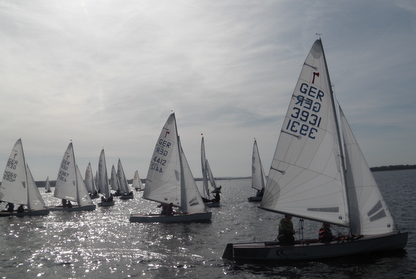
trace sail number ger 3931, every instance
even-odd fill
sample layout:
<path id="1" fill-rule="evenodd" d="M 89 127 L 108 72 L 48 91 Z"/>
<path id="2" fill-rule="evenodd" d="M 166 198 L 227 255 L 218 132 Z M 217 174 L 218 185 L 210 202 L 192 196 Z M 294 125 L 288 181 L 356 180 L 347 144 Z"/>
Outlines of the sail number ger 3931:
<path id="1" fill-rule="evenodd" d="M 321 104 L 325 95 L 323 91 L 316 88 L 316 87 L 308 85 L 307 83 L 302 83 L 299 88 L 299 95 L 294 94 L 293 97 L 295 101 L 292 105 L 292 110 L 289 116 L 288 123 L 283 127 L 287 132 L 291 134 L 298 134 L 303 136 L 307 136 L 312 139 L 315 139 L 316 134 L 321 123 L 322 118 L 318 115 L 321 109 Z"/>

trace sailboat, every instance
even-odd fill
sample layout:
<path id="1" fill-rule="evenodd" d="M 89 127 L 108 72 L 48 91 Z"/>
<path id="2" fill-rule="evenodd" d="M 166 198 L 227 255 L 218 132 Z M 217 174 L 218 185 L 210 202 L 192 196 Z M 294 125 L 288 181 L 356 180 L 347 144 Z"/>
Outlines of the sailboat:
<path id="1" fill-rule="evenodd" d="M 84 182 L 87 189 L 91 198 L 91 199 L 95 199 L 99 197 L 95 181 L 94 176 L 93 178 L 91 163 L 88 163 L 85 173 L 85 177 Z"/>
<path id="2" fill-rule="evenodd" d="M 49 193 L 51 192 L 51 188 L 49 178 L 48 176 L 45 182 L 45 193 Z"/>
<path id="3" fill-rule="evenodd" d="M 92 202 L 78 167 L 76 164 L 75 156 L 72 142 L 70 142 L 65 152 L 59 169 L 55 187 L 54 196 L 61 199 L 65 202 L 63 205 L 50 208 L 54 211 L 91 211 L 96 209 L 96 205 Z M 70 201 L 78 203 L 76 205 L 72 205 Z"/>
<path id="4" fill-rule="evenodd" d="M 110 185 L 111 190 L 115 191 L 114 196 L 121 196 L 122 194 L 122 192 L 120 188 L 119 181 L 117 175 L 117 173 L 115 169 L 114 165 L 112 165 L 110 179 L 109 183 Z"/>
<path id="5" fill-rule="evenodd" d="M 321 39 L 317 39 L 313 45 L 304 63 L 289 106 L 280 134 L 260 208 L 270 211 L 349 228 L 349 234 L 328 243 L 300 239 L 291 246 L 281 246 L 278 241 L 242 243 L 228 243 L 222 258 L 238 262 L 270 261 L 277 262 L 284 260 L 309 260 L 329 258 L 403 249 L 407 245 L 408 233 L 398 230 L 342 110 L 336 101 L 332 89 Z"/>
<path id="6" fill-rule="evenodd" d="M 155 147 L 150 163 L 149 169 L 146 180 L 146 186 L 143 194 L 143 198 L 179 208 L 179 212 L 175 214 L 150 214 L 146 215 L 136 214 L 130 214 L 130 222 L 162 222 L 166 223 L 177 222 L 209 222 L 212 216 L 212 212 L 206 212 L 205 207 L 183 150 L 181 144 L 177 129 L 175 114 L 173 112 L 167 120 L 163 127 Z"/>
<path id="7" fill-rule="evenodd" d="M 219 198 L 220 190 L 221 189 L 216 186 L 216 183 L 211 170 L 208 160 L 206 159 L 205 148 L 204 138 L 202 135 L 201 144 L 201 165 L 202 173 L 203 189 L 203 193 L 202 198 L 204 203 L 207 203 L 208 208 L 209 207 L 218 207 L 220 206 L 220 202 Z M 211 185 L 212 191 L 214 194 L 215 192 L 215 198 L 211 196 L 211 193 L 209 185 Z"/>
<path id="8" fill-rule="evenodd" d="M 119 183 L 122 194 L 120 198 L 121 199 L 125 200 L 126 199 L 132 199 L 134 198 L 133 191 L 130 190 L 128 184 L 123 167 L 120 159 L 118 160 L 117 179 Z"/>
<path id="9" fill-rule="evenodd" d="M 0 216 L 48 215 L 50 211 L 46 207 L 28 166 L 26 163 L 21 139 L 16 141 L 16 142 L 10 154 L 4 173 L 2 182 L 0 186 L 0 201 L 7 202 L 18 206 L 23 210 L 11 211 L 1 211 Z M 27 209 L 24 209 L 23 205 L 27 205 Z"/>
<path id="10" fill-rule="evenodd" d="M 141 180 L 139 176 L 139 173 L 137 169 L 134 174 L 134 175 L 132 183 L 132 187 L 137 191 L 141 191 L 143 190 L 143 186 Z"/>
<path id="11" fill-rule="evenodd" d="M 100 191 L 104 196 L 101 197 L 101 202 L 97 204 L 100 206 L 113 206 L 115 203 L 113 199 L 113 195 L 111 193 L 110 188 L 107 171 L 105 155 L 104 149 L 102 149 L 100 155 L 99 159 L 98 174 L 98 187 Z"/>
<path id="12" fill-rule="evenodd" d="M 257 202 L 261 201 L 264 193 L 265 181 L 265 177 L 264 172 L 260 158 L 259 152 L 256 139 L 255 138 L 253 146 L 252 161 L 252 188 L 256 190 L 257 190 L 257 192 L 256 196 L 250 197 L 248 199 L 249 202 Z"/>

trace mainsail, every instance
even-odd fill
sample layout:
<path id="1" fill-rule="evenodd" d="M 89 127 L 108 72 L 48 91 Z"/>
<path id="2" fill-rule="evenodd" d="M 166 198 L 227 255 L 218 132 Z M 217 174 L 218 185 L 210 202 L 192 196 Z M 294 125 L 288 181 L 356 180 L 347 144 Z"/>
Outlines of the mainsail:
<path id="1" fill-rule="evenodd" d="M 120 190 L 125 194 L 128 194 L 130 191 L 128 184 L 123 167 L 120 158 L 118 161 L 117 175 L 117 179 L 119 183 Z"/>
<path id="2" fill-rule="evenodd" d="M 133 180 L 132 183 L 132 187 L 139 190 L 142 190 L 142 184 L 141 179 L 140 179 L 138 170 L 136 170 L 134 174 Z"/>
<path id="3" fill-rule="evenodd" d="M 163 127 L 157 142 L 153 153 L 146 180 L 146 186 L 143 194 L 143 198 L 163 203 L 173 203 L 173 205 L 180 207 L 181 211 L 186 213 L 201 212 L 205 210 L 204 206 L 188 164 L 182 149 L 177 131 L 176 121 L 174 113 L 172 113 Z"/>
<path id="4" fill-rule="evenodd" d="M 339 142 L 334 102 L 321 41 L 317 40 L 314 44 L 304 63 L 286 114 L 270 170 L 264 195 L 260 206 L 265 209 L 282 213 L 289 213 L 296 216 L 345 226 L 349 226 L 349 216 L 342 164 L 341 150 Z"/>
<path id="5" fill-rule="evenodd" d="M 54 195 L 56 197 L 64 199 L 71 201 L 77 202 L 79 206 L 84 206 L 93 204 L 88 194 L 88 192 L 78 167 L 75 162 L 75 158 L 73 146 L 72 141 L 68 146 L 64 154 L 57 177 Z"/>
<path id="6" fill-rule="evenodd" d="M 98 189 L 99 187 L 101 193 L 107 198 L 111 197 L 110 196 L 110 189 L 107 171 L 105 155 L 104 149 L 102 149 L 100 155 L 99 159 L 98 174 Z"/>
<path id="7" fill-rule="evenodd" d="M 77 200 L 76 177 L 75 160 L 72 141 L 68 146 L 64 154 L 59 170 L 56 182 L 54 196 L 58 198 L 64 199 L 76 202 Z"/>
<path id="8" fill-rule="evenodd" d="M 27 204 L 28 200 L 27 189 L 27 179 L 25 158 L 21 139 L 18 139 L 13 147 L 7 162 L 4 173 L 2 182 L 0 188 L 0 200 L 16 204 Z"/>
<path id="9" fill-rule="evenodd" d="M 260 158 L 259 152 L 256 139 L 255 141 L 254 139 L 252 158 L 252 188 L 253 188 L 259 191 L 263 190 L 265 186 L 265 177 L 264 172 Z"/>

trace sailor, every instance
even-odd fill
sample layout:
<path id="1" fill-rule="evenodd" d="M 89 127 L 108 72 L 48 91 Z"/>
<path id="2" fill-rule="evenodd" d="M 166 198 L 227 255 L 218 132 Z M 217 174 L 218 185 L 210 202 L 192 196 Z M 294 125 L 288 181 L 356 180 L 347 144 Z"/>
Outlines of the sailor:
<path id="1" fill-rule="evenodd" d="M 331 242 L 334 238 L 334 237 L 331 230 L 330 225 L 329 223 L 324 222 L 319 230 L 318 236 L 319 242 L 326 243 L 327 243 Z"/>
<path id="2" fill-rule="evenodd" d="M 294 236 L 295 232 L 292 221 L 291 222 L 292 217 L 293 216 L 289 214 L 285 214 L 284 218 L 282 218 L 279 224 L 279 230 L 278 239 L 280 243 L 280 245 L 294 245 Z"/>

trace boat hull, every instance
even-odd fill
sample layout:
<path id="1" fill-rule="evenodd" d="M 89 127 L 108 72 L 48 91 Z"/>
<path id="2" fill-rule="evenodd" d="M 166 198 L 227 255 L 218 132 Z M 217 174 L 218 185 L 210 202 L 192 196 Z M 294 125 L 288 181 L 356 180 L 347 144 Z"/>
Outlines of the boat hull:
<path id="1" fill-rule="evenodd" d="M 98 203 L 98 206 L 102 206 L 103 207 L 108 206 L 112 206 L 116 203 L 113 201 L 109 201 L 111 202 L 105 201 L 103 202 Z"/>
<path id="2" fill-rule="evenodd" d="M 194 222 L 211 222 L 212 212 L 202 212 L 204 213 L 181 214 L 176 214 L 172 216 L 169 216 L 157 214 L 144 215 L 136 214 L 131 214 L 130 217 L 130 222 L 136 222 L 147 223 L 151 222 L 170 223 Z"/>
<path id="3" fill-rule="evenodd" d="M 81 206 L 73 205 L 71 208 L 59 206 L 49 208 L 50 211 L 64 211 L 68 212 L 77 211 L 92 211 L 96 209 L 96 205 L 94 204 L 92 205 Z"/>
<path id="4" fill-rule="evenodd" d="M 254 197 L 249 197 L 248 200 L 250 202 L 261 202 L 262 200 L 262 196 L 252 196 Z"/>
<path id="5" fill-rule="evenodd" d="M 132 195 L 128 194 L 130 195 L 124 195 L 120 196 L 121 201 L 122 200 L 132 199 L 135 197 L 131 194 Z"/>
<path id="6" fill-rule="evenodd" d="M 280 246 L 278 242 L 261 242 L 228 244 L 223 254 L 222 258 L 235 262 L 274 262 L 311 260 L 341 257 L 385 251 L 390 251 L 403 249 L 407 245 L 408 232 L 404 233 L 399 233 L 376 236 L 366 236 L 352 241 L 338 242 L 334 241 L 328 244 L 320 243 L 309 243 L 297 244 L 293 246 Z"/>
<path id="7" fill-rule="evenodd" d="M 39 210 L 25 210 L 24 212 L 20 212 L 14 211 L 13 212 L 3 211 L 0 212 L 0 217 L 17 216 L 21 217 L 24 216 L 41 216 L 48 215 L 50 211 L 49 209 L 43 209 Z"/>

